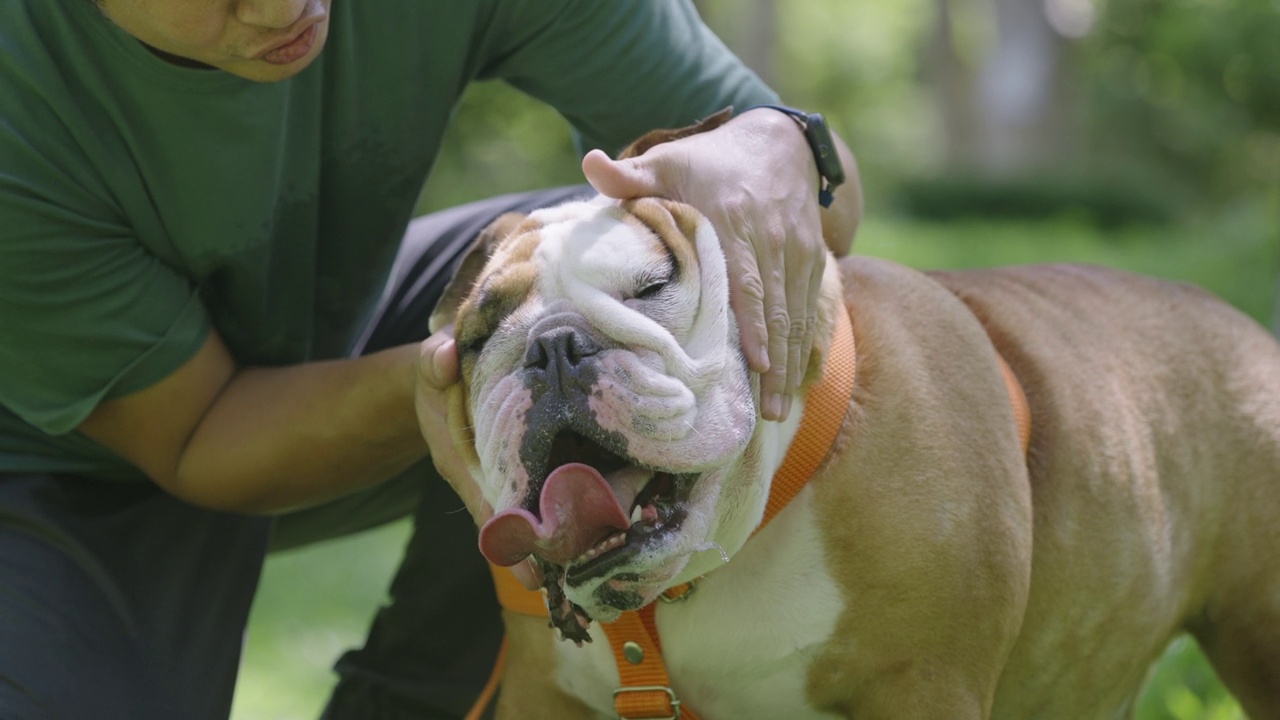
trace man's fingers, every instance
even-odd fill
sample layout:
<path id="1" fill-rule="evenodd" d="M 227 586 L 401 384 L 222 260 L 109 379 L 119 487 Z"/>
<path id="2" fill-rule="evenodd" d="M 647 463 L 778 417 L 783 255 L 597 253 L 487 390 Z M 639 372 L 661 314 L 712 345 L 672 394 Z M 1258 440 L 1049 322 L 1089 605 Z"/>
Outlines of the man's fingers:
<path id="1" fill-rule="evenodd" d="M 492 509 L 484 499 L 479 487 L 472 478 L 464 460 L 456 448 L 449 427 L 449 390 L 459 379 L 459 361 L 451 327 L 438 331 L 420 344 L 418 370 L 419 379 L 415 402 L 420 427 L 429 449 L 431 459 L 438 472 L 455 490 L 477 523 L 482 523 L 494 514 Z"/>
<path id="2" fill-rule="evenodd" d="M 770 368 L 761 378 L 762 415 L 766 420 L 781 421 L 785 419 L 789 410 L 790 398 L 786 392 L 789 356 L 789 317 L 785 305 L 775 302 L 766 309 L 769 333 L 768 344 L 770 351 Z"/>
<path id="3" fill-rule="evenodd" d="M 734 250 L 726 249 L 726 263 L 732 280 L 730 284 L 730 304 L 739 329 L 740 345 L 751 370 L 764 374 L 770 368 L 769 335 L 764 313 L 764 292 L 759 269 L 756 265 L 754 255 L 749 247 L 740 246 Z"/>
<path id="4" fill-rule="evenodd" d="M 762 269 L 764 302 L 770 360 L 769 370 L 761 377 L 762 415 L 766 420 L 783 421 L 789 412 L 790 397 L 787 393 L 787 379 L 790 361 L 789 342 L 791 315 L 789 311 L 786 271 L 780 253 L 770 253 L 767 257 L 774 258 L 772 267 Z M 782 241 L 773 241 L 774 245 Z"/>
<path id="5" fill-rule="evenodd" d="M 420 345 L 419 371 L 428 389 L 441 392 L 459 380 L 459 364 L 456 345 L 450 325 L 433 334 Z"/>
<path id="6" fill-rule="evenodd" d="M 788 296 L 787 307 L 792 316 L 788 331 L 788 369 L 785 386 L 786 397 L 791 398 L 796 394 L 808 368 L 817 322 L 817 299 L 821 284 L 821 269 L 802 259 L 792 258 L 788 262 L 806 265 L 807 275 L 803 272 L 793 277 L 787 288 Z"/>
<path id="7" fill-rule="evenodd" d="M 582 170 L 585 177 L 595 190 L 605 196 L 617 199 L 628 199 L 646 196 L 662 195 L 654 173 L 648 169 L 648 165 L 631 160 L 615 161 L 599 149 L 588 152 L 582 162 Z"/>

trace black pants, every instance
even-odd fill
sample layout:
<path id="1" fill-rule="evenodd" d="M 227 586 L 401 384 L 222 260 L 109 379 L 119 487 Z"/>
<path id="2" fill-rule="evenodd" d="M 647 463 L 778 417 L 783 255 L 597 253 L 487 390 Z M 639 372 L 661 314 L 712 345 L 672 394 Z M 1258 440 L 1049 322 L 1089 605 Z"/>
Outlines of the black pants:
<path id="1" fill-rule="evenodd" d="M 412 513 L 416 528 L 391 589 L 392 603 L 376 615 L 365 648 L 347 653 L 337 664 L 341 680 L 324 715 L 328 720 L 462 717 L 487 679 L 502 635 L 488 570 L 475 547 L 475 525 L 429 461 L 376 488 L 328 504 L 273 520 L 195 508 L 147 484 L 121 484 L 92 478 L 42 474 L 0 476 L 0 720 L 213 720 L 229 714 L 246 622 L 264 558 L 269 549 L 291 547 L 367 529 Z M 420 218 L 409 229 L 382 308 L 360 343 L 360 353 L 423 339 L 427 319 L 461 251 L 491 219 L 508 210 L 528 210 L 588 194 L 578 187 L 500 197 Z"/>

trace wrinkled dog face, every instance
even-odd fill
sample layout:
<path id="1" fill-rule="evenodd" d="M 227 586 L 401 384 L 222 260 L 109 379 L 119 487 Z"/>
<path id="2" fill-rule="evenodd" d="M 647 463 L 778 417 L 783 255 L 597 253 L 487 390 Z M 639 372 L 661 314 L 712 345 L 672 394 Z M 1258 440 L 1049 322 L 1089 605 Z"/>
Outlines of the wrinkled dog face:
<path id="1" fill-rule="evenodd" d="M 651 601 L 683 571 L 693 554 L 711 548 L 732 469 L 752 436 L 756 416 L 751 385 L 730 313 L 725 262 L 710 224 L 689 207 L 653 198 L 620 204 L 600 199 L 537 211 L 499 241 L 456 314 L 456 333 L 462 359 L 466 398 L 483 491 L 497 514 L 481 528 L 481 550 L 492 563 L 510 566 L 532 555 L 548 589 L 553 622 L 568 639 L 585 640 L 588 618 L 607 620 Z"/>

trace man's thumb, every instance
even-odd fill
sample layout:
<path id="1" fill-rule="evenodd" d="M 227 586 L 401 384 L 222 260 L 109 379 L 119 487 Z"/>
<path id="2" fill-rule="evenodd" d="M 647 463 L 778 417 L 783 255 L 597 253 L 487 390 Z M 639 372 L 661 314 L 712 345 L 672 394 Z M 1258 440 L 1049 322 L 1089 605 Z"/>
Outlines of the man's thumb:
<path id="1" fill-rule="evenodd" d="M 437 392 L 442 392 L 459 379 L 459 362 L 456 345 L 452 332 L 452 327 L 448 327 L 434 333 L 421 343 L 420 350 L 419 370 L 428 387 Z"/>
<path id="2" fill-rule="evenodd" d="M 633 160 L 615 161 L 602 151 L 597 149 L 587 153 L 582 162 L 582 170 L 585 177 L 595 190 L 605 196 L 617 199 L 629 199 L 660 194 L 654 175 L 647 167 Z"/>

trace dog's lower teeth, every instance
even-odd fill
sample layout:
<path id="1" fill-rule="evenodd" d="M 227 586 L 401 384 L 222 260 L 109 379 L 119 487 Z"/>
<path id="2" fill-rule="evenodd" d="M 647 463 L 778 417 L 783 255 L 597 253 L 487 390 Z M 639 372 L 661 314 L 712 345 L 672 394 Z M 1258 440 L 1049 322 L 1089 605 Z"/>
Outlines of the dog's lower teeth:
<path id="1" fill-rule="evenodd" d="M 625 543 L 625 534 L 618 533 L 597 544 L 583 553 L 574 560 L 575 563 L 581 563 L 590 560 L 615 548 L 620 546 Z"/>

